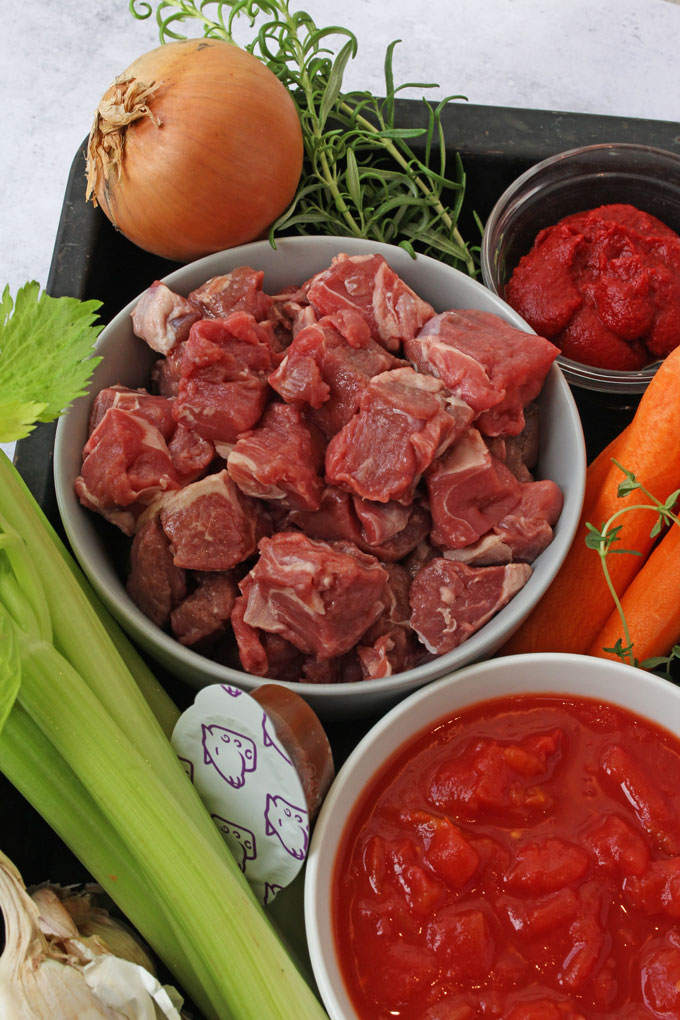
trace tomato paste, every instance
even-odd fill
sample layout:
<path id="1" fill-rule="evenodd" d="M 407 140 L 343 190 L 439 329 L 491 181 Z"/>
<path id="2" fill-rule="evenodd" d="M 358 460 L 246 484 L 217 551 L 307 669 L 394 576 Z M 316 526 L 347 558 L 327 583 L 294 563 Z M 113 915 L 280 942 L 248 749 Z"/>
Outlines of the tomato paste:
<path id="1" fill-rule="evenodd" d="M 680 341 L 680 236 L 654 217 L 630 205 L 614 204 L 574 214 L 539 232 L 529 253 L 521 258 L 505 289 L 505 298 L 539 334 L 553 341 L 566 357 L 585 364 L 613 370 L 637 370 L 654 361 L 665 357 Z"/>
<path id="2" fill-rule="evenodd" d="M 333 918 L 339 962 L 350 997 L 361 1020 L 605 1020 L 677 1020 L 680 1016 L 680 742 L 666 731 L 622 709 L 585 699 L 563 700 L 553 696 L 528 696 L 487 701 L 439 724 L 400 751 L 369 786 L 346 829 L 335 871 Z"/>

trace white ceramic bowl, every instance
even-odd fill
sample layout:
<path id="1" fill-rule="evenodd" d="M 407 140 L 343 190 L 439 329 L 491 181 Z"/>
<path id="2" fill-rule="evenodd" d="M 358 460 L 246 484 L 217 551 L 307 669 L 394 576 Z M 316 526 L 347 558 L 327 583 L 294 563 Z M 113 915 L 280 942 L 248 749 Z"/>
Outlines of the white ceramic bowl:
<path id="1" fill-rule="evenodd" d="M 668 681 L 619 662 L 576 655 L 545 653 L 504 657 L 470 666 L 443 678 L 403 700 L 370 729 L 340 769 L 318 816 L 307 859 L 304 896 L 306 933 L 311 963 L 321 997 L 331 1020 L 360 1020 L 350 1001 L 338 964 L 333 927 L 332 895 L 336 855 L 346 823 L 367 783 L 406 743 L 462 709 L 488 699 L 521 694 L 550 694 L 586 697 L 620 706 L 680 736 L 680 689 Z"/>
<path id="2" fill-rule="evenodd" d="M 564 492 L 564 507 L 551 544 L 535 562 L 533 574 L 523 589 L 494 618 L 457 649 L 421 666 L 391 677 L 346 684 L 292 684 L 322 717 L 371 715 L 429 681 L 466 664 L 492 655 L 521 623 L 549 585 L 562 562 L 574 535 L 581 509 L 585 482 L 585 454 L 582 428 L 574 400 L 559 368 L 552 366 L 541 397 L 542 421 L 538 475 L 555 481 Z M 250 691 L 265 681 L 246 673 L 223 666 L 184 646 L 152 623 L 132 602 L 114 565 L 105 536 L 111 533 L 94 514 L 82 508 L 74 493 L 74 481 L 79 474 L 91 400 L 90 396 L 76 401 L 59 423 L 56 434 L 54 466 L 57 499 L 66 534 L 77 559 L 102 600 L 132 638 L 161 666 L 197 688 L 213 683 L 232 683 Z M 328 265 L 335 254 L 381 253 L 404 280 L 439 312 L 452 307 L 485 309 L 530 332 L 525 322 L 499 298 L 475 280 L 433 259 L 420 257 L 415 261 L 401 248 L 360 240 L 332 237 L 296 237 L 279 240 L 276 251 L 265 240 L 206 257 L 166 276 L 165 283 L 184 295 L 210 278 L 242 265 L 264 270 L 264 289 L 271 294 L 289 283 L 302 282 Z M 130 317 L 136 298 L 114 318 L 102 333 L 95 350 L 104 357 L 94 373 L 91 394 L 117 382 L 135 387 L 147 385 L 154 354 L 132 332 Z M 140 280 L 140 292 L 153 281 Z"/>

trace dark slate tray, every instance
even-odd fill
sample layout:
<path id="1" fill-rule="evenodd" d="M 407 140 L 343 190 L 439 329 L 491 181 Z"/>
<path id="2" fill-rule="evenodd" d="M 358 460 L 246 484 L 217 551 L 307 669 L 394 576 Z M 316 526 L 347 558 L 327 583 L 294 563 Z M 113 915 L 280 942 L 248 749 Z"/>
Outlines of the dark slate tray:
<path id="1" fill-rule="evenodd" d="M 459 226 L 471 245 L 480 242 L 473 211 L 484 221 L 501 192 L 530 165 L 558 152 L 582 145 L 609 142 L 643 144 L 680 152 L 680 123 L 451 103 L 442 116 L 447 145 L 461 154 L 467 179 L 466 198 Z M 70 295 L 82 299 L 95 298 L 103 302 L 101 317 L 105 323 L 154 279 L 162 276 L 178 265 L 140 251 L 114 230 L 100 210 L 85 202 L 85 141 L 73 157 L 46 290 L 54 296 Z M 28 882 L 52 879 L 65 883 L 80 880 L 82 869 L 47 826 L 0 776 L 0 799 L 3 809 L 0 824 L 0 846 L 18 864 Z M 60 528 L 52 479 L 52 453 L 55 425 L 43 425 L 18 444 L 15 460 L 19 470 L 51 521 Z M 586 391 L 575 391 L 591 456 L 631 419 L 635 401 L 604 402 Z M 363 720 L 336 732 L 329 727 L 337 765 L 373 720 Z M 402 100 L 397 102 L 398 126 L 425 126 L 426 112 L 421 102 Z M 180 706 L 192 702 L 194 691 L 165 677 L 171 694 Z"/>

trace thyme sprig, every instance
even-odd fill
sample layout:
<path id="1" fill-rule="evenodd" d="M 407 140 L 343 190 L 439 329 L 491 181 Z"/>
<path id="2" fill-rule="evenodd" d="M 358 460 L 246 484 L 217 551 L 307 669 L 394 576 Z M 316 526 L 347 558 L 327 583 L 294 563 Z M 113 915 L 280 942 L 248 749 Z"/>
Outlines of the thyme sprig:
<path id="1" fill-rule="evenodd" d="M 338 234 L 400 245 L 412 255 L 417 251 L 433 256 L 475 277 L 477 270 L 473 249 L 463 239 L 457 225 L 465 191 L 465 176 L 459 153 L 455 157 L 453 171 L 449 171 L 441 115 L 448 103 L 463 96 L 448 96 L 435 105 L 423 97 L 427 126 L 423 128 L 399 128 L 395 119 L 395 98 L 406 89 L 430 89 L 439 87 L 432 83 L 394 84 L 393 55 L 398 39 L 389 44 L 384 60 L 385 97 L 380 99 L 365 91 L 343 92 L 345 68 L 358 51 L 357 36 L 342 26 L 317 27 L 308 12 L 292 9 L 288 0 L 159 0 L 155 13 L 162 43 L 185 38 L 180 30 L 188 22 L 198 22 L 206 38 L 219 38 L 236 43 L 263 61 L 287 88 L 296 103 L 302 127 L 305 150 L 303 176 L 292 204 L 270 229 L 271 243 L 279 232 Z M 129 0 L 130 13 L 141 20 L 153 14 L 153 1 Z M 424 152 L 421 159 L 408 144 L 418 139 Z M 251 37 L 243 42 L 244 26 Z M 446 204 L 449 191 L 454 196 L 451 204 Z"/>
<path id="2" fill-rule="evenodd" d="M 607 561 L 609 554 L 642 555 L 638 550 L 622 548 L 616 544 L 620 541 L 622 525 L 615 522 L 631 511 L 649 510 L 656 515 L 649 536 L 656 539 L 666 527 L 680 524 L 680 520 L 673 510 L 680 496 L 680 489 L 673 491 L 663 503 L 639 481 L 634 474 L 612 457 L 612 462 L 621 470 L 625 477 L 617 486 L 617 497 L 622 498 L 636 491 L 643 493 L 650 502 L 630 504 L 617 510 L 599 529 L 586 521 L 587 534 L 585 540 L 586 545 L 598 553 L 606 583 L 622 623 L 623 637 L 618 639 L 612 647 L 602 650 L 616 655 L 629 664 L 653 671 L 660 670 L 666 675 L 670 675 L 672 663 L 680 657 L 680 646 L 674 646 L 667 656 L 655 657 L 641 662 L 634 656 L 634 647 L 619 596 L 612 581 Z"/>

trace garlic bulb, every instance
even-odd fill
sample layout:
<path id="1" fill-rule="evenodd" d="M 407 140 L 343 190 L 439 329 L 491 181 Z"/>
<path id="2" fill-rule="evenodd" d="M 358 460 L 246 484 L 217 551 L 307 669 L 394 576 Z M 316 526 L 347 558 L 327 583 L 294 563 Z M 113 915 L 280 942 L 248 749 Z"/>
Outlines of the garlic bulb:
<path id="1" fill-rule="evenodd" d="M 9 859 L 0 851 L 0 904 L 5 924 L 5 947 L 0 959 L 0 1016 L 9 1020 L 143 1020 L 180 1020 L 181 1000 L 174 990 L 163 987 L 151 973 L 139 964 L 114 956 L 97 934 L 82 938 L 75 922 L 54 891 L 38 891 L 37 902 L 29 896 L 19 872 Z"/>

